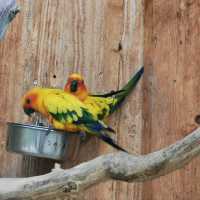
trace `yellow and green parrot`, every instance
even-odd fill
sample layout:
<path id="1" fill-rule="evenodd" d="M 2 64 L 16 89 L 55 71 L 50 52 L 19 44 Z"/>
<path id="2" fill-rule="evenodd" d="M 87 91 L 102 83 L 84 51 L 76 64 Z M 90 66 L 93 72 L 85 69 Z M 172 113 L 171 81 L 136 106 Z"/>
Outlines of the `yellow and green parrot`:
<path id="1" fill-rule="evenodd" d="M 48 119 L 49 123 L 56 129 L 72 132 L 85 132 L 91 135 L 96 136 L 107 143 L 119 150 L 125 151 L 124 149 L 117 145 L 115 141 L 108 135 L 108 132 L 115 132 L 111 127 L 107 126 L 104 122 L 100 120 L 98 116 L 92 107 L 88 106 L 78 99 L 78 98 L 71 94 L 66 93 L 64 90 L 58 89 L 43 88 L 35 87 L 26 93 L 22 99 L 22 103 L 24 111 L 29 116 L 35 112 L 41 113 L 44 117 Z"/>
<path id="2" fill-rule="evenodd" d="M 141 77 L 144 71 L 144 67 L 141 67 L 133 76 L 129 81 L 121 90 L 117 91 L 112 91 L 106 94 L 90 94 L 87 89 L 85 85 L 84 80 L 82 76 L 78 74 L 72 74 L 70 75 L 66 84 L 64 88 L 65 92 L 69 94 L 73 94 L 75 96 L 81 101 L 88 107 L 92 110 L 93 110 L 93 114 L 100 120 L 102 120 L 106 117 L 113 113 L 121 104 L 125 98 L 134 89 Z"/>

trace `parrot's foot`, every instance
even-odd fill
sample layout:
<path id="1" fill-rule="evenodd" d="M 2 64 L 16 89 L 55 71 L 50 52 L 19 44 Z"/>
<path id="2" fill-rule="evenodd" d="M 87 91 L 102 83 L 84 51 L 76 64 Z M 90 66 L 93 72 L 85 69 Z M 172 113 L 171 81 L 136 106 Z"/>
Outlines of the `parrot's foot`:
<path id="1" fill-rule="evenodd" d="M 58 171 L 62 171 L 64 169 L 61 168 L 61 164 L 57 163 L 56 164 L 55 162 L 54 167 L 51 171 L 53 172 Z"/>
<path id="2" fill-rule="evenodd" d="M 86 141 L 87 136 L 85 132 L 79 132 L 79 134 L 81 141 Z"/>

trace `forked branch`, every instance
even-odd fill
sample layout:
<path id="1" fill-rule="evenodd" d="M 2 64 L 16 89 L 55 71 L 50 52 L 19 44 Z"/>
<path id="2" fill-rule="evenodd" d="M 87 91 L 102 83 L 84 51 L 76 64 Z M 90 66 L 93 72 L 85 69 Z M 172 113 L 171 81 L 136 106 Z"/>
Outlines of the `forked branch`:
<path id="1" fill-rule="evenodd" d="M 16 2 L 16 0 L 0 0 L 0 41 L 3 38 L 7 29 L 8 25 L 14 18 L 19 11 L 19 7 Z"/>

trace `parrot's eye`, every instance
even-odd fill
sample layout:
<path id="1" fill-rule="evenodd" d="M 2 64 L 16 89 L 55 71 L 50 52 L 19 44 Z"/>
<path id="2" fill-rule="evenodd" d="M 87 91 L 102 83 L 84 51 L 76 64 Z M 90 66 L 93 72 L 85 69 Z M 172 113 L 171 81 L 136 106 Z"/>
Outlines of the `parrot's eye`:
<path id="1" fill-rule="evenodd" d="M 26 104 L 30 104 L 31 102 L 32 101 L 28 98 L 27 100 L 26 98 Z"/>

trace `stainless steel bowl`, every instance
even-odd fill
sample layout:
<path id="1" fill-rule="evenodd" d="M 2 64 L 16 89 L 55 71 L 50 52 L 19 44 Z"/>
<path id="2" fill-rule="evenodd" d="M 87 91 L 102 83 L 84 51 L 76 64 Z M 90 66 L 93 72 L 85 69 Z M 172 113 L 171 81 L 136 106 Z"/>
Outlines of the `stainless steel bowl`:
<path id="1" fill-rule="evenodd" d="M 67 146 L 68 141 L 67 134 L 61 131 L 49 129 L 48 127 L 31 125 L 15 123 L 9 123 L 11 122 L 7 123 L 8 126 L 7 131 L 8 135 L 7 146 L 7 150 L 13 152 L 20 153 L 25 155 L 29 155 L 33 156 L 53 159 L 58 160 L 63 160 L 65 157 L 67 149 L 68 144 Z"/>

